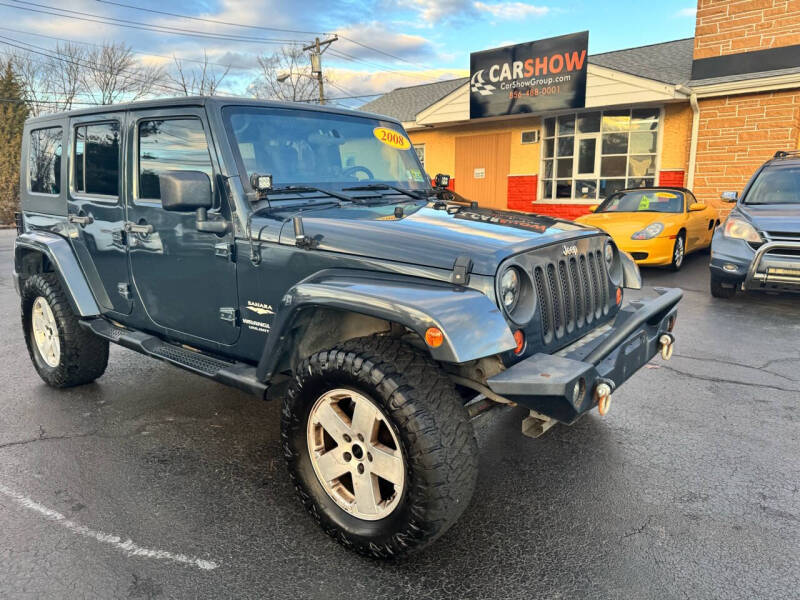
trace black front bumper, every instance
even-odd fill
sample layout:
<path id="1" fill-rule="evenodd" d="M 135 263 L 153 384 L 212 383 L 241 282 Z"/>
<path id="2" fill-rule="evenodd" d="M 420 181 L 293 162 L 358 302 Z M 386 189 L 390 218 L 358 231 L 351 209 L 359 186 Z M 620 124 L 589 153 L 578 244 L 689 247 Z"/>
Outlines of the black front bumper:
<path id="1" fill-rule="evenodd" d="M 536 354 L 488 379 L 488 386 L 493 392 L 539 413 L 565 423 L 571 423 L 595 406 L 594 389 L 600 382 L 608 383 L 613 391 L 649 361 L 660 349 L 659 338 L 670 330 L 677 312 L 677 305 L 683 295 L 680 289 L 656 288 L 657 298 L 633 302 L 620 311 L 608 329 L 595 336 L 587 335 L 584 339 L 557 354 Z"/>

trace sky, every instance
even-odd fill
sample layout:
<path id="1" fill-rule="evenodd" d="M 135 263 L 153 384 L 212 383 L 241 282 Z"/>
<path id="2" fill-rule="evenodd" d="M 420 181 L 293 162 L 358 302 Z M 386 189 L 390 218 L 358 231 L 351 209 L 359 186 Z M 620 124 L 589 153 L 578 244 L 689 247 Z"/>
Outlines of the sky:
<path id="1" fill-rule="evenodd" d="M 21 42 L 43 49 L 55 48 L 56 38 L 88 44 L 119 40 L 129 44 L 143 62 L 168 65 L 173 57 L 201 60 L 205 51 L 211 62 L 232 67 L 222 86 L 225 92 L 244 95 L 257 72 L 257 56 L 274 52 L 282 45 L 307 43 L 316 37 L 337 32 L 339 39 L 323 57 L 323 66 L 333 83 L 327 95 L 342 98 L 341 105 L 356 106 L 371 98 L 365 96 L 437 80 L 468 75 L 470 52 L 589 29 L 589 53 L 593 54 L 694 36 L 695 3 L 691 0 L 635 1 L 565 1 L 443 0 L 436 2 L 421 0 L 175 0 L 167 2 L 148 0 L 0 0 L 0 50 Z M 147 25 L 171 28 L 169 32 L 142 31 Z M 192 19 L 140 10 L 134 7 L 196 17 Z M 197 19 L 206 19 L 248 26 L 223 25 Z M 197 36 L 238 36 L 236 40 Z M 193 35 L 176 29 L 191 30 Z"/>

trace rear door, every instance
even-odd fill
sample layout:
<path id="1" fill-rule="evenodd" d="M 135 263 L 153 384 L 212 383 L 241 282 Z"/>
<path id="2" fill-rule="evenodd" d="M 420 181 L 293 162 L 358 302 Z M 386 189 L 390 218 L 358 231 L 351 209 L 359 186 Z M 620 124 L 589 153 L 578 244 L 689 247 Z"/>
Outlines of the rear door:
<path id="1" fill-rule="evenodd" d="M 124 113 L 109 113 L 71 119 L 69 136 L 68 217 L 70 224 L 70 241 L 97 299 L 104 309 L 123 315 L 129 314 L 132 308 L 126 246 L 123 231 L 125 219 L 121 197 L 123 164 L 122 149 Z"/>
<path id="2" fill-rule="evenodd" d="M 131 112 L 128 125 L 129 147 L 133 160 L 127 162 L 131 173 L 128 184 L 128 245 L 133 287 L 152 323 L 167 329 L 169 335 L 195 343 L 206 341 L 226 345 L 232 344 L 238 339 L 236 268 L 232 253 L 233 233 L 219 234 L 197 231 L 195 212 L 173 212 L 164 210 L 161 205 L 159 175 L 167 171 L 199 171 L 208 175 L 212 185 L 214 205 L 208 214 L 221 213 L 230 221 L 230 210 L 214 175 L 220 172 L 204 109 L 196 107 Z"/>

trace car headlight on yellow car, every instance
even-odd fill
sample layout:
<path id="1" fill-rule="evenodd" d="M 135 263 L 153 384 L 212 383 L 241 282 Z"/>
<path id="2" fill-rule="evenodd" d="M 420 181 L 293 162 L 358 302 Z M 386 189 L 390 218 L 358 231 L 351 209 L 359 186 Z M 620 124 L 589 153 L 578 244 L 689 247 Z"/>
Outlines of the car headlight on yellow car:
<path id="1" fill-rule="evenodd" d="M 725 222 L 723 231 L 723 235 L 728 238 L 744 240 L 748 242 L 762 242 L 762 238 L 753 225 L 743 219 L 736 217 L 729 217 Z"/>
<path id="2" fill-rule="evenodd" d="M 656 237 L 661 234 L 664 230 L 664 225 L 659 222 L 654 222 L 643 229 L 634 233 L 631 237 L 631 239 L 636 240 L 647 240 L 652 239 Z"/>

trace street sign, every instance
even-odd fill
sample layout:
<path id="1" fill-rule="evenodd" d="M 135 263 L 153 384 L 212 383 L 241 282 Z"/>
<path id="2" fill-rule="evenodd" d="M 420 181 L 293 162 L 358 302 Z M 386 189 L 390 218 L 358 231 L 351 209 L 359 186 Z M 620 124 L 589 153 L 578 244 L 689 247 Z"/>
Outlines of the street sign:
<path id="1" fill-rule="evenodd" d="M 588 31 L 587 31 L 474 53 L 470 55 L 471 68 L 470 91 L 470 119 L 524 113 L 533 113 L 570 108 L 581 108 L 585 106 L 588 41 Z"/>

